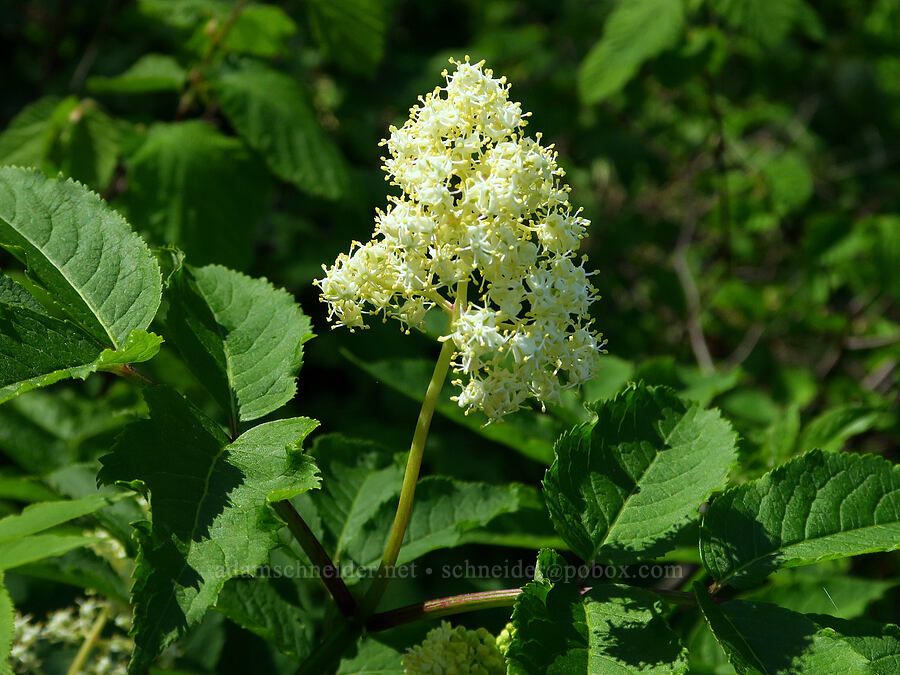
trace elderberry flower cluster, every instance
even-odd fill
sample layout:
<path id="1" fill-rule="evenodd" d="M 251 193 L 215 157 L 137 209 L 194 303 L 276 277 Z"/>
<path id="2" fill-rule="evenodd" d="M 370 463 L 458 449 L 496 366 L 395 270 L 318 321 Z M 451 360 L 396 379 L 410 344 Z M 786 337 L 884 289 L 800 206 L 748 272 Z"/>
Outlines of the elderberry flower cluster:
<path id="1" fill-rule="evenodd" d="M 102 612 L 109 619 L 106 623 L 109 627 L 96 641 L 89 662 L 85 663 L 79 672 L 85 675 L 122 675 L 126 673 L 129 656 L 134 646 L 133 640 L 126 635 L 132 623 L 128 607 L 116 605 L 108 601 L 89 597 L 77 600 L 74 606 L 50 612 L 44 621 L 37 621 L 30 615 L 16 614 L 10 656 L 10 664 L 14 673 L 41 672 L 42 658 L 50 655 L 63 644 L 77 649 L 91 632 Z"/>
<path id="2" fill-rule="evenodd" d="M 505 675 L 507 670 L 505 659 L 497 645 L 494 637 L 484 628 L 469 630 L 461 626 L 454 628 L 444 620 L 439 627 L 429 631 L 424 642 L 408 650 L 401 659 L 406 675 Z"/>
<path id="3" fill-rule="evenodd" d="M 531 396 L 542 402 L 557 402 L 562 389 L 583 383 L 596 372 L 603 343 L 591 327 L 588 311 L 597 296 L 576 253 L 589 223 L 570 204 L 554 147 L 541 145 L 541 135 L 525 136 L 526 116 L 518 102 L 510 101 L 507 80 L 466 59 L 452 73 L 444 72 L 446 83 L 421 99 L 402 128 L 390 127 L 390 137 L 382 142 L 390 157 L 382 158 L 388 181 L 403 193 L 390 198 L 387 211 L 378 211 L 372 240 L 364 244 L 355 242 L 316 283 L 329 307 L 329 319 L 350 328 L 363 327 L 366 314 L 398 319 L 405 329 L 422 328 L 427 311 L 438 306 L 454 317 L 449 333 L 441 340 L 452 340 L 455 351 L 453 366 L 461 391 L 454 398 L 465 411 L 481 410 L 492 420 L 517 409 Z"/>

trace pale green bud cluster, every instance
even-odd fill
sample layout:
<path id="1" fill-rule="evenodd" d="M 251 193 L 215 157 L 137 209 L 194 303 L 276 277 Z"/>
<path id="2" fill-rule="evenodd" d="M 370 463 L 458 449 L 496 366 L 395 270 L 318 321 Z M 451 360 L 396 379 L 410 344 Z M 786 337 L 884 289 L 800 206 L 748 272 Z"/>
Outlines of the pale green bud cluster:
<path id="1" fill-rule="evenodd" d="M 506 661 L 497 646 L 494 636 L 485 629 L 469 630 L 461 626 L 454 628 L 445 621 L 438 627 L 428 632 L 424 642 L 408 650 L 402 659 L 404 672 L 410 675 L 506 675 Z"/>
<path id="2" fill-rule="evenodd" d="M 451 313 L 455 320 L 444 340 L 452 340 L 456 350 L 453 365 L 461 391 L 454 399 L 467 411 L 480 410 L 493 420 L 521 407 L 530 396 L 544 402 L 557 402 L 563 389 L 580 384 L 595 375 L 604 343 L 592 330 L 588 312 L 597 296 L 576 253 L 589 223 L 568 203 L 568 192 L 552 146 L 542 146 L 540 133 L 533 138 L 524 135 L 526 122 L 519 103 L 509 101 L 509 84 L 478 63 L 464 60 L 452 74 L 445 71 L 446 84 L 421 99 L 402 128 L 390 127 L 390 137 L 382 142 L 390 153 L 383 161 L 388 180 L 402 191 L 384 212 L 378 212 L 372 240 L 364 244 L 354 242 L 348 254 L 341 254 L 318 283 L 336 326 L 365 327 L 364 316 L 378 314 L 399 320 L 405 328 L 422 328 L 427 311 L 437 306 Z M 458 293 L 463 285 L 469 288 L 465 303 Z"/>
<path id="3" fill-rule="evenodd" d="M 499 650 L 504 657 L 507 655 L 515 634 L 515 628 L 513 623 L 509 622 L 499 634 L 496 639 L 496 643 Z"/>

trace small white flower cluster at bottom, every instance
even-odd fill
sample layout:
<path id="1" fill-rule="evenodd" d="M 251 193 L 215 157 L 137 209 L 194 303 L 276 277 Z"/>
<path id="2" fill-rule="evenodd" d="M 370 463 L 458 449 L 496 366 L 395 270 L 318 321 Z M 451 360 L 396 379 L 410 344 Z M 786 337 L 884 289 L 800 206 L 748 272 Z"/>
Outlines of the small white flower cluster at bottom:
<path id="1" fill-rule="evenodd" d="M 127 670 L 128 659 L 134 645 L 133 640 L 126 635 L 131 623 L 130 613 L 127 607 L 104 600 L 89 597 L 76 600 L 76 605 L 51 612 L 44 621 L 37 621 L 30 615 L 16 614 L 12 647 L 10 655 L 13 673 L 27 673 L 40 672 L 41 655 L 60 645 L 67 645 L 77 649 L 89 634 L 103 611 L 107 612 L 108 620 L 115 628 L 110 634 L 97 640 L 89 660 L 80 671 L 85 675 L 124 675 Z"/>

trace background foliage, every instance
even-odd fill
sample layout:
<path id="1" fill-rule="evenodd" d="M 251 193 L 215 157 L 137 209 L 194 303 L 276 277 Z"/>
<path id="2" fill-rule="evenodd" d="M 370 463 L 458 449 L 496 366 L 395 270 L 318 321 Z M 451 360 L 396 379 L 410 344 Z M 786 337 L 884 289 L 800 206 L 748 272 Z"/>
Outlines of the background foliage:
<path id="1" fill-rule="evenodd" d="M 900 296 L 900 8 L 894 0 L 783 0 L 459 1 L 452 6 L 400 0 L 312 0 L 266 4 L 203 0 L 88 1 L 26 0 L 0 5 L 3 77 L 0 101 L 0 164 L 29 166 L 75 178 L 105 197 L 152 246 L 177 246 L 192 264 L 174 280 L 204 298 L 219 322 L 238 321 L 243 310 L 222 300 L 222 285 L 243 280 L 212 262 L 270 281 L 296 295 L 319 337 L 305 344 L 298 396 L 275 416 L 319 419 L 323 431 L 353 437 L 364 462 L 349 472 L 346 446 L 316 443 L 325 506 L 309 512 L 332 550 L 361 563 L 377 559 L 382 544 L 341 495 L 329 493 L 329 475 L 356 485 L 380 523 L 391 520 L 390 491 L 399 473 L 391 454 L 405 450 L 436 347 L 431 339 L 380 325 L 361 333 L 330 332 L 310 281 L 352 240 L 367 240 L 375 208 L 385 204 L 378 142 L 421 93 L 434 88 L 448 57 L 470 54 L 508 77 L 535 130 L 557 146 L 577 203 L 594 223 L 584 244 L 603 300 L 593 308 L 610 350 L 601 377 L 548 415 L 521 413 L 499 426 L 464 417 L 446 392 L 425 453 L 425 473 L 449 475 L 424 482 L 419 499 L 439 502 L 455 489 L 480 508 L 472 515 L 447 511 L 438 550 L 426 539 L 414 551 L 431 570 L 471 559 L 490 564 L 530 563 L 541 545 L 590 555 L 579 523 L 557 536 L 536 489 L 554 457 L 552 445 L 561 432 L 589 418 L 580 401 L 607 401 L 630 380 L 671 387 L 685 400 L 717 406 L 738 436 L 733 482 L 751 480 L 807 450 L 867 452 L 897 461 Z M 28 394 L 0 407 L 0 516 L 49 496 L 84 497 L 92 487 L 92 468 L 125 424 L 147 413 L 142 399 L 126 383 L 105 375 Z M 788 610 L 896 622 L 898 557 L 894 552 L 778 572 L 751 599 L 776 600 Z M 219 606 L 184 642 L 177 665 L 193 672 L 289 672 L 317 629 L 306 621 L 267 644 L 289 621 L 247 629 L 244 580 L 227 585 Z M 293 393 L 290 369 L 272 374 L 272 401 L 260 403 L 251 385 L 233 380 L 257 360 L 232 356 L 233 345 L 183 342 L 176 351 L 169 343 L 143 370 L 155 380 L 178 388 L 215 420 L 231 409 L 240 423 L 269 415 Z M 5 574 L 14 605 L 37 614 L 68 603 L 80 590 L 59 584 L 64 563 L 53 573 Z M 523 577 L 447 580 L 434 574 L 393 583 L 393 602 L 525 584 Z M 691 667 L 698 673 L 731 672 L 696 610 L 670 616 L 671 627 L 691 649 Z M 269 616 L 298 608 L 321 619 L 324 595 L 315 583 L 274 580 Z M 156 322 L 174 334 L 204 317 L 176 302 Z M 417 625 L 384 634 L 384 642 L 400 650 L 420 639 L 427 627 Z M 666 554 L 692 574 L 701 562 L 694 544 Z M 510 611 L 492 610 L 463 620 L 500 630 Z M 96 516 L 129 546 L 129 517 Z M 292 305 L 270 298 L 272 321 L 291 322 Z M 690 420 L 728 437 L 716 412 Z M 720 572 L 745 578 L 770 571 L 764 564 Z M 205 357 L 219 374 L 211 384 L 195 365 Z M 735 602 L 727 612 L 732 623 L 746 621 L 746 607 Z M 616 598 L 559 599 L 600 607 Z M 817 636 L 837 619 L 826 617 L 808 627 Z M 648 541 L 639 526 L 619 523 L 637 541 Z M 702 609 L 712 626 L 723 619 L 712 604 Z M 298 342 L 308 339 L 308 326 L 290 323 Z M 12 256 L 1 253 L 0 268 L 18 271 Z M 704 556 L 730 558 L 710 543 Z M 267 354 L 277 364 L 300 354 Z"/>

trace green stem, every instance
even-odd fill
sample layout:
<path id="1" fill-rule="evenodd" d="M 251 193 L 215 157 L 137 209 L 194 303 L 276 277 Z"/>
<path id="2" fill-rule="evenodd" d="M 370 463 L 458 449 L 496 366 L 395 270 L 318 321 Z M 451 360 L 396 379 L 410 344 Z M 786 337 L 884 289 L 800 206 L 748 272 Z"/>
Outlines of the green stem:
<path id="1" fill-rule="evenodd" d="M 363 617 L 367 616 L 376 608 L 384 593 L 389 582 L 391 571 L 396 564 L 411 514 L 416 486 L 423 457 L 425 444 L 437 401 L 449 368 L 454 349 L 453 341 L 447 339 L 443 345 L 422 404 L 408 458 L 397 509 L 386 547 L 379 567 L 373 582 L 362 603 Z"/>
<path id="2" fill-rule="evenodd" d="M 466 612 L 512 606 L 523 592 L 522 588 L 514 588 L 458 595 L 440 598 L 410 605 L 372 615 L 365 624 L 368 632 L 381 631 L 420 620 L 435 619 Z M 659 596 L 660 600 L 671 604 L 692 606 L 696 606 L 696 599 L 692 593 L 659 589 L 645 589 Z M 591 591 L 590 587 L 581 588 L 582 594 Z"/>
<path id="3" fill-rule="evenodd" d="M 376 632 L 424 619 L 434 619 L 471 611 L 512 606 L 523 591 L 519 588 L 514 588 L 453 596 L 431 600 L 376 614 L 370 617 L 366 625 L 367 631 Z"/>
<path id="4" fill-rule="evenodd" d="M 352 616 L 356 610 L 356 602 L 340 575 L 340 573 L 317 538 L 300 515 L 289 501 L 283 500 L 272 504 L 274 510 L 284 521 L 318 572 L 324 584 L 342 613 L 346 617 Z"/>
<path id="5" fill-rule="evenodd" d="M 450 338 L 445 338 L 421 407 L 409 453 L 398 505 L 394 520 L 381 562 L 373 582 L 363 600 L 361 608 L 361 616 L 363 620 L 373 613 L 384 594 L 390 579 L 390 574 L 397 561 L 411 514 L 416 486 L 418 479 L 429 429 L 438 399 L 449 369 L 455 346 Z M 465 309 L 467 301 L 467 281 L 461 281 L 457 287 L 456 298 L 453 308 L 454 315 L 458 317 Z"/>
<path id="6" fill-rule="evenodd" d="M 67 672 L 67 675 L 79 675 L 91 651 L 94 647 L 107 621 L 109 615 L 108 608 L 104 607 L 98 616 L 72 662 Z"/>

